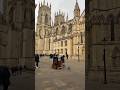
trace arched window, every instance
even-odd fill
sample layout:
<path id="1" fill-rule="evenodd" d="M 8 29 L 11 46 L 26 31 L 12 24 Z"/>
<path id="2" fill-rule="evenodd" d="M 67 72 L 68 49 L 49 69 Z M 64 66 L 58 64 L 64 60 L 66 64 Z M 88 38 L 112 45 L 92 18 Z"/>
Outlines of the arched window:
<path id="1" fill-rule="evenodd" d="M 50 49 L 50 44 L 51 40 L 49 38 L 49 51 Z"/>
<path id="2" fill-rule="evenodd" d="M 45 24 L 49 23 L 48 22 L 48 15 L 46 13 L 45 18 Z"/>
<path id="3" fill-rule="evenodd" d="M 61 34 L 65 34 L 65 26 L 62 26 Z"/>
<path id="4" fill-rule="evenodd" d="M 115 38 L 114 25 L 114 17 L 111 13 L 107 18 L 107 21 L 109 25 L 110 23 L 110 27 L 111 37 L 111 41 L 114 41 L 115 39 Z"/>
<path id="5" fill-rule="evenodd" d="M 84 33 L 80 32 L 81 39 L 81 43 L 83 43 L 83 34 Z"/>
<path id="6" fill-rule="evenodd" d="M 56 28 L 56 36 L 58 33 L 58 28 Z"/>

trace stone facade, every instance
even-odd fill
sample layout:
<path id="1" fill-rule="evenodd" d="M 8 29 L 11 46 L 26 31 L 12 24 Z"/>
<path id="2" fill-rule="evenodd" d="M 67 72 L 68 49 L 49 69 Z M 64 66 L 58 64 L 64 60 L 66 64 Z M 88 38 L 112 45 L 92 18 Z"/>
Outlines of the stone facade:
<path id="1" fill-rule="evenodd" d="M 43 54 L 57 53 L 58 54 L 66 54 L 66 52 L 67 52 L 69 56 L 75 56 L 75 58 L 78 54 L 78 41 L 79 43 L 79 54 L 81 57 L 82 58 L 84 57 L 85 49 L 85 20 L 84 15 L 85 17 L 85 13 L 83 10 L 82 14 L 80 14 L 80 10 L 77 0 L 75 6 L 74 11 L 74 15 L 73 19 L 69 20 L 67 14 L 67 17 L 65 17 L 64 13 L 60 11 L 56 12 L 55 14 L 54 23 L 52 22 L 51 17 L 51 5 L 45 4 L 45 2 L 44 2 L 40 4 L 39 5 L 38 17 L 37 21 L 36 30 L 36 53 Z"/>
<path id="2" fill-rule="evenodd" d="M 90 66 L 95 67 L 94 69 L 99 67 L 103 67 L 104 65 L 103 58 L 105 54 L 105 59 L 108 71 L 114 68 L 120 67 L 120 10 L 119 6 L 120 4 L 118 0 L 92 0 L 88 2 L 89 8 L 89 15 L 88 13 L 89 20 L 88 18 L 86 19 L 90 22 L 86 24 L 88 25 L 88 29 L 86 29 L 86 35 L 88 35 L 89 36 L 85 38 L 88 44 L 85 45 L 89 45 L 88 48 L 90 49 L 86 49 L 89 51 L 86 51 L 88 56 L 86 56 L 90 62 L 89 61 Z M 104 51 L 105 48 L 105 53 Z"/>
<path id="3" fill-rule="evenodd" d="M 35 17 L 34 13 L 35 9 L 35 4 L 34 0 L 0 0 L 2 3 L 2 5 L 0 11 L 0 65 L 5 65 L 11 67 L 19 65 L 24 65 L 30 68 L 33 68 L 34 62 L 34 48 L 35 50 L 34 41 L 35 43 L 34 36 L 34 23 Z"/>

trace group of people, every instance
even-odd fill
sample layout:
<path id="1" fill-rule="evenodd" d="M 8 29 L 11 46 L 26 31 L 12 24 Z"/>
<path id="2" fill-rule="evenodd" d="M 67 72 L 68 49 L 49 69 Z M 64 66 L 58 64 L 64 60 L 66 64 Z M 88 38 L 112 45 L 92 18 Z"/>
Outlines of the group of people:
<path id="1" fill-rule="evenodd" d="M 50 61 L 52 61 L 52 68 L 57 69 L 61 69 L 65 67 L 65 55 L 52 54 L 50 54 Z M 68 55 L 66 55 L 67 60 L 68 59 Z"/>
<path id="2" fill-rule="evenodd" d="M 65 55 L 51 54 L 49 55 L 50 59 L 51 63 L 52 61 L 52 68 L 56 69 L 65 67 Z M 38 68 L 39 66 L 40 59 L 41 55 L 37 54 L 35 54 L 35 67 Z M 66 52 L 66 57 L 68 60 L 68 54 Z"/>

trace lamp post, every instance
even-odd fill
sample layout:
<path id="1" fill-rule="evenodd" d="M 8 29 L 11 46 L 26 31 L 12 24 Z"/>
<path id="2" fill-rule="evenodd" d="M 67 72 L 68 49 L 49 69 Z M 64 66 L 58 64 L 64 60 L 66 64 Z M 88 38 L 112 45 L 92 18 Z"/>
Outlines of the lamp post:
<path id="1" fill-rule="evenodd" d="M 78 35 L 78 43 L 74 45 L 77 45 L 78 47 L 78 62 L 80 62 L 79 50 L 80 46 L 79 48 L 79 45 L 83 45 L 84 44 L 80 44 L 79 39 L 79 33 L 77 33 Z"/>
<path id="2" fill-rule="evenodd" d="M 78 62 L 80 62 L 79 50 L 80 46 L 79 48 L 79 45 L 83 45 L 84 44 L 80 44 L 79 40 L 77 44 L 74 44 L 78 46 Z"/>

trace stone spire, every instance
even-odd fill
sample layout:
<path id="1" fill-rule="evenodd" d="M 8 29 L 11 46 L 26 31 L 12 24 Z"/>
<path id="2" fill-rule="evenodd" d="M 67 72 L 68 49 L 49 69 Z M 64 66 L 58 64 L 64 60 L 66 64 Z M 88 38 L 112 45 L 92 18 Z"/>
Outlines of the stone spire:
<path id="1" fill-rule="evenodd" d="M 78 1 L 76 0 L 75 10 L 76 8 L 76 10 L 80 9 L 79 6 Z"/>
<path id="2" fill-rule="evenodd" d="M 67 23 L 68 20 L 68 14 L 67 12 L 66 21 Z"/>
<path id="3" fill-rule="evenodd" d="M 51 7 L 51 2 L 50 4 L 50 9 Z"/>
<path id="4" fill-rule="evenodd" d="M 80 15 L 80 10 L 79 5 L 77 0 L 76 1 L 74 12 L 74 17 L 79 17 Z"/>
<path id="5" fill-rule="evenodd" d="M 45 0 L 44 0 L 43 5 L 45 5 Z"/>

